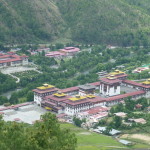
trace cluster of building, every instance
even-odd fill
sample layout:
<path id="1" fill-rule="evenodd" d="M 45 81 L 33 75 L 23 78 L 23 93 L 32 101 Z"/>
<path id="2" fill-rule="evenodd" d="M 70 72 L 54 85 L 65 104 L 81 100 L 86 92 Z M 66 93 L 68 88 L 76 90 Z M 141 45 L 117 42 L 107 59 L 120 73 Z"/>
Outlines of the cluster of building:
<path id="1" fill-rule="evenodd" d="M 97 112 L 96 113 L 91 115 L 96 117 L 93 118 L 104 116 L 108 114 L 104 114 L 102 110 L 101 112 L 99 107 L 112 106 L 123 102 L 126 98 L 130 97 L 134 100 L 135 100 L 142 97 L 150 97 L 150 79 L 142 83 L 138 83 L 133 81 L 127 80 L 127 74 L 121 71 L 117 70 L 113 72 L 109 73 L 106 77 L 102 78 L 101 78 L 99 82 L 90 83 L 85 85 L 78 86 L 65 89 L 59 89 L 54 86 L 46 84 L 33 90 L 34 92 L 34 101 L 40 106 L 50 111 L 52 111 L 58 114 L 66 114 L 70 116 L 78 115 L 83 117 L 85 115 L 89 116 L 91 118 L 90 112 Z M 123 86 L 127 88 L 133 89 L 135 90 L 124 94 L 121 94 L 121 86 Z M 97 111 L 98 111 L 102 113 L 100 115 Z M 98 93 L 96 92 L 99 91 Z"/>
<path id="2" fill-rule="evenodd" d="M 32 55 L 36 55 L 40 53 L 44 52 L 46 57 L 54 58 L 59 59 L 61 59 L 67 57 L 71 57 L 78 53 L 80 50 L 79 48 L 75 47 L 65 47 L 64 49 L 60 49 L 57 51 L 50 51 L 50 48 L 42 48 L 34 50 L 31 50 L 31 49 L 27 51 Z"/>
<path id="3" fill-rule="evenodd" d="M 0 68 L 10 67 L 11 66 L 15 66 L 28 65 L 28 56 L 24 55 L 20 56 L 13 52 L 9 52 L 7 53 L 0 53 Z"/>
<path id="4" fill-rule="evenodd" d="M 140 73 L 146 70 L 149 70 L 150 69 L 149 65 L 150 67 L 150 64 L 146 65 L 144 65 L 135 69 L 134 71 L 133 69 L 133 73 Z"/>
<path id="5" fill-rule="evenodd" d="M 142 118 L 138 118 L 134 119 L 135 118 L 130 118 L 126 121 L 128 122 L 123 121 L 123 124 L 130 126 L 131 126 L 133 122 L 139 124 L 146 124 L 146 120 Z M 127 116 L 127 113 L 121 112 L 116 112 L 118 113 L 114 113 L 114 115 L 119 117 L 124 118 Z M 137 108 L 137 105 L 141 105 L 139 104 L 138 104 L 134 107 Z"/>
<path id="6" fill-rule="evenodd" d="M 90 127 L 95 123 L 100 122 L 98 121 L 108 116 L 108 111 L 111 109 L 105 106 L 98 106 L 96 107 L 90 108 L 92 109 L 85 110 L 76 114 L 76 117 L 80 119 L 81 120 L 86 119 L 86 123 L 82 124 L 86 127 L 84 128 Z"/>
<path id="7" fill-rule="evenodd" d="M 80 49 L 75 47 L 66 47 L 63 49 L 58 50 L 60 51 L 52 51 L 45 54 L 46 57 L 51 57 L 59 59 L 61 59 L 65 57 L 69 57 L 70 55 L 70 57 L 75 55 L 76 54 L 80 51 Z"/>
<path id="8" fill-rule="evenodd" d="M 41 49 L 31 50 L 31 49 L 27 51 L 32 55 L 36 55 L 43 52 L 46 53 L 48 53 L 50 50 L 50 48 L 39 48 Z"/>

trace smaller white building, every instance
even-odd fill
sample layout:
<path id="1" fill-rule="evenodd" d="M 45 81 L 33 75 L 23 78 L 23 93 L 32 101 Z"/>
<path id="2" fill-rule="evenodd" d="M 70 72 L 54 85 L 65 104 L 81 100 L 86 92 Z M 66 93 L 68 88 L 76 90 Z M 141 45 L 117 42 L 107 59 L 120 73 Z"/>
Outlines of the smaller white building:
<path id="1" fill-rule="evenodd" d="M 80 96 L 84 96 L 90 94 L 94 94 L 96 89 L 96 86 L 88 84 L 83 85 L 79 86 L 79 94 Z"/>
<path id="2" fill-rule="evenodd" d="M 28 56 L 24 55 L 20 56 L 16 54 L 13 52 L 9 52 L 6 54 L 0 54 L 0 68 L 3 68 L 13 66 L 11 67 L 15 66 L 28 65 Z"/>

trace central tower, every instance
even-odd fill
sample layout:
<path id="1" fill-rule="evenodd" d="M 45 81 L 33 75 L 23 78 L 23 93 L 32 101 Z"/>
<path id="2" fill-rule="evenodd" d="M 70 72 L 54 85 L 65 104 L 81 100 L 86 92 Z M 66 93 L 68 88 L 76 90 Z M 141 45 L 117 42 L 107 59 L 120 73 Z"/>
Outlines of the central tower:
<path id="1" fill-rule="evenodd" d="M 112 77 L 102 78 L 100 81 L 100 93 L 106 96 L 113 96 L 121 94 L 120 93 L 120 85 L 121 81 L 120 80 L 115 78 L 116 77 L 110 76 Z"/>

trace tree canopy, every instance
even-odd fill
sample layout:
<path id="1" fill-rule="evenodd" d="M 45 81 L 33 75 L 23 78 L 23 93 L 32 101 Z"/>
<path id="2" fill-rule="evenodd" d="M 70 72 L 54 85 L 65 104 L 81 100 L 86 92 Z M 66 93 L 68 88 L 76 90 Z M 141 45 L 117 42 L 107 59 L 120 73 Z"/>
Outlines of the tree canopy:
<path id="1" fill-rule="evenodd" d="M 61 129 L 55 115 L 48 113 L 41 117 L 41 121 L 38 121 L 32 126 L 26 124 L 14 122 L 4 122 L 1 116 L 0 121 L 0 148 L 4 150 L 75 150 L 77 141 L 75 135 L 70 132 L 69 130 L 65 129 Z"/>

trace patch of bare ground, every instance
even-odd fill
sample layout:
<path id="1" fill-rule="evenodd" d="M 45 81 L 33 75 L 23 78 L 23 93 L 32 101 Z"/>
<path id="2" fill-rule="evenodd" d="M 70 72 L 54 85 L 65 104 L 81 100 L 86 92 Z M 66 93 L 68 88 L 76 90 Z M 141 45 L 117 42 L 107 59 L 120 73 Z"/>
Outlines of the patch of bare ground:
<path id="1" fill-rule="evenodd" d="M 79 134 L 86 135 L 91 135 L 91 133 L 89 132 L 82 132 Z"/>
<path id="2" fill-rule="evenodd" d="M 150 143 L 150 135 L 145 135 L 147 134 L 143 135 L 145 134 L 125 134 L 121 136 L 121 138 L 125 138 L 136 139 L 143 141 L 147 142 L 145 143 Z"/>

